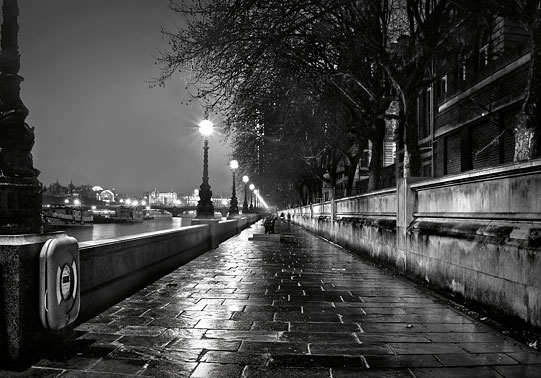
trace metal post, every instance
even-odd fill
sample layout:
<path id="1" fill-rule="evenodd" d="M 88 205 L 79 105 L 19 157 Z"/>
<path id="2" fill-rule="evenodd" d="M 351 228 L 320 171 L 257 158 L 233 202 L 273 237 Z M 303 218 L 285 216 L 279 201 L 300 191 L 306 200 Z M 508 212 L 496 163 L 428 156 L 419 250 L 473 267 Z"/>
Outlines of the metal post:
<path id="1" fill-rule="evenodd" d="M 245 183 L 244 190 L 244 198 L 243 207 L 242 209 L 243 213 L 246 213 L 250 210 L 248 209 L 247 196 L 248 185 L 249 184 Z"/>
<path id="2" fill-rule="evenodd" d="M 31 151 L 34 144 L 34 131 L 24 122 L 29 112 L 20 98 L 20 84 L 23 78 L 18 75 L 20 64 L 20 56 L 18 48 L 18 22 L 19 8 L 16 0 L 4 0 L 2 6 L 3 19 L 1 27 L 0 80 L 0 198 L 7 199 L 0 210 L 0 234 L 13 234 L 36 233 L 40 231 L 41 225 L 41 199 L 40 184 L 37 178 L 39 171 L 33 167 Z"/>
<path id="3" fill-rule="evenodd" d="M 203 174 L 202 183 L 200 187 L 199 195 L 200 199 L 197 206 L 197 217 L 210 218 L 214 218 L 214 207 L 211 199 L 212 197 L 212 193 L 211 188 L 209 184 L 208 169 L 208 138 L 205 137 L 203 151 L 204 149 L 203 170 Z"/>
<path id="4" fill-rule="evenodd" d="M 235 183 L 236 179 L 235 175 L 235 171 L 233 168 L 232 173 L 233 179 L 232 192 L 231 203 L 229 211 L 230 215 L 235 215 L 239 213 L 238 206 L 238 201 L 236 195 L 236 190 Z"/>

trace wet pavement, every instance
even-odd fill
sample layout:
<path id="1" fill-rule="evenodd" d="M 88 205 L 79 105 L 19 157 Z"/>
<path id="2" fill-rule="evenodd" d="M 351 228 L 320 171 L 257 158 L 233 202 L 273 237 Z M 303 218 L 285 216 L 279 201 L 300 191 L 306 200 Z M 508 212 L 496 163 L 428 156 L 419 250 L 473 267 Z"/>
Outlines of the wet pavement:
<path id="1" fill-rule="evenodd" d="M 452 308 L 444 300 L 400 277 L 396 277 L 331 244 L 296 227 L 284 223 L 276 227 L 282 235 L 282 242 L 249 240 L 254 231 L 262 233 L 262 228 L 253 226 L 163 278 L 77 328 L 76 338 L 60 350 L 50 352 L 31 368 L 21 373 L 0 372 L 1 377 L 118 377 L 135 376 L 211 378 L 248 377 L 330 377 L 334 378 L 357 377 L 541 377 L 541 353 L 527 347 Z"/>

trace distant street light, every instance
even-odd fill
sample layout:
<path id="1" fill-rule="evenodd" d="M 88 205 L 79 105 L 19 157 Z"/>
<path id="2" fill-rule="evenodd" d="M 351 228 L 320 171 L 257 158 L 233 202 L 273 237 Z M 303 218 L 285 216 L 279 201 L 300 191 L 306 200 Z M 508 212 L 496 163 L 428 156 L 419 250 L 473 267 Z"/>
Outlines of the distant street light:
<path id="1" fill-rule="evenodd" d="M 83 217 L 82 210 L 80 206 L 81 206 L 81 202 L 79 199 L 75 199 L 73 202 L 74 206 L 78 207 L 78 209 L 80 217 L 80 222 L 83 223 Z M 77 214 L 76 210 L 75 212 L 74 210 L 73 215 L 74 219 L 72 220 L 76 221 L 77 219 L 75 218 Z"/>
<path id="2" fill-rule="evenodd" d="M 237 160 L 231 160 L 229 166 L 232 172 L 232 195 L 230 205 L 229 214 L 233 216 L 238 214 L 239 212 L 238 205 L 238 201 L 236 195 L 235 184 L 236 178 L 235 174 L 237 169 L 238 169 L 239 165 Z"/>
<path id="3" fill-rule="evenodd" d="M 254 184 L 250 184 L 249 189 L 250 187 L 251 192 L 250 197 L 250 211 L 253 211 L 254 208 L 253 203 L 253 192 L 255 188 L 255 186 Z"/>
<path id="4" fill-rule="evenodd" d="M 69 199 L 65 199 L 64 202 L 65 204 L 69 204 Z"/>
<path id="5" fill-rule="evenodd" d="M 212 197 L 212 192 L 209 184 L 208 169 L 208 137 L 212 134 L 213 128 L 212 122 L 208 120 L 202 120 L 199 125 L 199 130 L 204 139 L 204 144 L 203 148 L 204 152 L 203 163 L 203 181 L 200 187 L 199 195 L 200 199 L 197 205 L 197 218 L 214 218 L 214 207 L 211 199 Z"/>
<path id="6" fill-rule="evenodd" d="M 242 180 L 244 183 L 244 199 L 242 211 L 243 213 L 244 214 L 248 212 L 247 194 L 248 186 L 247 188 L 247 184 L 249 181 L 249 177 L 245 175 L 246 176 L 243 176 Z"/>

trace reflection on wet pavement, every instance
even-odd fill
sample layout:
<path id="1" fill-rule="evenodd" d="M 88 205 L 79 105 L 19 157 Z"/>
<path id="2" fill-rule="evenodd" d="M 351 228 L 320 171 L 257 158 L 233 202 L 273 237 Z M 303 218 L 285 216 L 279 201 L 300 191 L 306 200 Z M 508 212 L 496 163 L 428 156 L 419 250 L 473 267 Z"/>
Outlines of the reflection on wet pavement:
<path id="1" fill-rule="evenodd" d="M 437 297 L 404 279 L 396 277 L 323 240 L 285 222 L 276 226 L 283 241 L 249 241 L 254 228 L 246 230 L 156 282 L 77 328 L 77 338 L 60 350 L 49 353 L 33 367 L 22 373 L 0 372 L 2 376 L 63 377 L 115 377 L 138 376 L 171 377 L 334 377 L 539 377 L 541 373 L 541 354 L 456 311 Z"/>

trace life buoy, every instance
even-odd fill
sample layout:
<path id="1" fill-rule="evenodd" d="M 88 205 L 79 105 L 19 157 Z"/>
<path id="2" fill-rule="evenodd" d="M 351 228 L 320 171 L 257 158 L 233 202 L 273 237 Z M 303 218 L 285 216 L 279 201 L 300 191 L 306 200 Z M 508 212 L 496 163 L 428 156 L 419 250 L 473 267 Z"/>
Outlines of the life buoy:
<path id="1" fill-rule="evenodd" d="M 58 330 L 73 322 L 76 318 L 79 312 L 80 304 L 79 250 L 77 240 L 72 237 L 60 237 L 62 238 L 49 239 L 42 248 L 40 254 L 40 285 L 39 289 L 40 293 L 39 298 L 40 317 L 43 327 L 54 330 Z"/>

